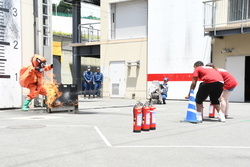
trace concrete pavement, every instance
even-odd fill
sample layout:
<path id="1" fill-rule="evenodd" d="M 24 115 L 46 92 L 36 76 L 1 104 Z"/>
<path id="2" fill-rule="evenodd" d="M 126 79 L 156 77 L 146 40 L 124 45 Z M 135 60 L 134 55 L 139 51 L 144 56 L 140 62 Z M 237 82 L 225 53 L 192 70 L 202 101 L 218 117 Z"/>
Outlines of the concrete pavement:
<path id="1" fill-rule="evenodd" d="M 188 101 L 182 101 L 168 100 L 166 105 L 156 105 L 157 119 L 157 125 L 156 130 L 152 130 L 148 132 L 133 133 L 133 117 L 132 107 L 136 101 L 131 99 L 85 99 L 79 98 L 79 114 L 73 114 L 63 111 L 48 113 L 42 108 L 32 109 L 27 112 L 23 112 L 18 109 L 10 110 L 0 110 L 0 166 L 6 167 L 19 166 L 31 167 L 35 166 L 76 167 L 80 166 L 93 167 L 126 167 L 131 166 L 142 167 L 161 166 L 194 167 L 199 166 L 208 167 L 212 166 L 225 167 L 237 166 L 248 167 L 250 163 L 250 145 L 249 141 L 250 135 L 249 131 L 250 123 L 249 103 L 230 103 L 230 115 L 234 119 L 227 119 L 225 124 L 218 122 L 217 119 L 207 119 L 202 124 L 182 123 L 179 120 L 184 120 L 186 116 Z M 209 103 L 204 103 L 204 113 L 207 117 L 208 111 Z"/>
<path id="2" fill-rule="evenodd" d="M 134 105 L 137 101 L 137 99 L 121 99 L 99 98 L 93 98 L 87 99 L 89 98 L 84 98 L 83 96 L 79 96 L 79 109 L 83 110 L 94 109 L 108 108 L 123 107 L 130 107 L 134 106 Z M 145 102 L 147 100 L 141 100 Z"/>

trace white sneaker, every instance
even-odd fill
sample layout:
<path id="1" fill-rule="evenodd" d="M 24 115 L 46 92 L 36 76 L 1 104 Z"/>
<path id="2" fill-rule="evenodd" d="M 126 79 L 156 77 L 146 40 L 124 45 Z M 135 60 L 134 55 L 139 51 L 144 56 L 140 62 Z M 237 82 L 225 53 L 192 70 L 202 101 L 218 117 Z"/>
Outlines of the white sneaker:
<path id="1" fill-rule="evenodd" d="M 197 115 L 197 121 L 200 123 L 202 123 L 203 119 L 202 121 L 202 116 L 201 115 Z"/>
<path id="2" fill-rule="evenodd" d="M 225 115 L 221 112 L 219 112 L 219 121 L 223 123 L 225 123 Z"/>

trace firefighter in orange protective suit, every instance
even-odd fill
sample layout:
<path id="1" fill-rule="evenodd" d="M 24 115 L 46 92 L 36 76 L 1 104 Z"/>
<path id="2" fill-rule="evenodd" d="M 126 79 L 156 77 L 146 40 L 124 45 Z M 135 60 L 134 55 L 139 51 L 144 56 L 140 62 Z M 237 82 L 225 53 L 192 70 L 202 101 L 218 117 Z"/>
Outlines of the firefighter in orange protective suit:
<path id="1" fill-rule="evenodd" d="M 31 59 L 31 63 L 33 64 L 25 67 L 23 67 L 20 71 L 20 85 L 29 89 L 30 91 L 22 107 L 23 112 L 24 111 L 28 111 L 28 107 L 31 100 L 38 96 L 40 94 L 46 96 L 46 90 L 45 90 L 43 81 L 44 75 L 44 71 L 48 71 L 52 69 L 53 68 L 53 64 L 49 65 L 46 65 L 46 59 L 43 57 L 37 54 L 35 54 Z"/>

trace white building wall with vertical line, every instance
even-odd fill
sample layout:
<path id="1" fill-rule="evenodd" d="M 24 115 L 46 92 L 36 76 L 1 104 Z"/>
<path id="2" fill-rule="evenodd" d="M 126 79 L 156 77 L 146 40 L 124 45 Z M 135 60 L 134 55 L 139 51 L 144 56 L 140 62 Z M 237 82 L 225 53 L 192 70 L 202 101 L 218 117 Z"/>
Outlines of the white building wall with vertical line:
<path id="1" fill-rule="evenodd" d="M 149 0 L 148 3 L 148 68 L 148 74 L 166 74 L 189 73 L 193 73 L 193 66 L 194 62 L 200 60 L 206 63 L 210 63 L 211 42 L 209 37 L 204 37 L 203 24 L 203 5 L 202 0 L 177 0 L 173 1 L 167 0 Z M 168 99 L 183 99 L 188 92 L 191 82 L 185 81 L 169 81 L 169 87 L 170 85 Z"/>

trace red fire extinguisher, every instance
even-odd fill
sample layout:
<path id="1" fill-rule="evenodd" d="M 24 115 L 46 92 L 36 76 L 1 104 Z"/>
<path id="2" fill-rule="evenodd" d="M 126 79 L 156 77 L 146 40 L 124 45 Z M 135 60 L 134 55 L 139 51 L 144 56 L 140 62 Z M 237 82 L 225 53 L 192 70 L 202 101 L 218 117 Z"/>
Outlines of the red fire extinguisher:
<path id="1" fill-rule="evenodd" d="M 150 107 L 150 130 L 155 130 L 156 128 L 156 107 L 152 105 Z"/>
<path id="2" fill-rule="evenodd" d="M 147 102 L 143 105 L 142 110 L 142 131 L 149 131 L 150 129 L 150 112 L 151 114 L 150 109 L 148 102 Z"/>
<path id="3" fill-rule="evenodd" d="M 210 103 L 209 110 L 209 118 L 215 118 L 215 109 L 214 105 Z"/>
<path id="4" fill-rule="evenodd" d="M 133 132 L 141 132 L 142 120 L 142 104 L 141 102 L 137 102 L 134 107 L 133 110 Z"/>

